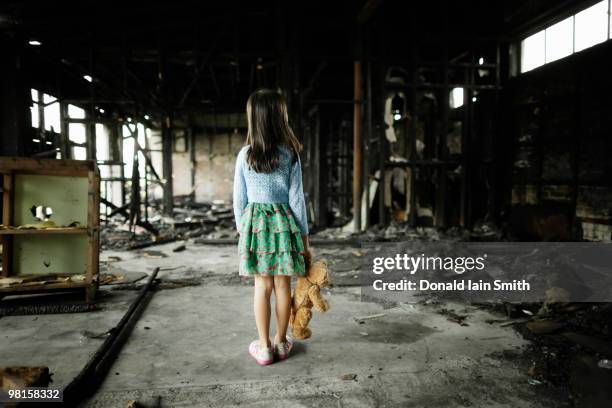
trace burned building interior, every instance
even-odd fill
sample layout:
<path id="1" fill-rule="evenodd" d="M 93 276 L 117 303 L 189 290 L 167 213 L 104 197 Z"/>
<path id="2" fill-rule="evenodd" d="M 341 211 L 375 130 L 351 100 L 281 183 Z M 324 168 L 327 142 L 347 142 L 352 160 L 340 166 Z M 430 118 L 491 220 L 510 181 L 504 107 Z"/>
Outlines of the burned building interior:
<path id="1" fill-rule="evenodd" d="M 0 167 L 1 178 L 0 387 L 47 386 L 63 390 L 65 405 L 105 407 L 170 406 L 612 407 L 612 307 L 611 303 L 535 302 L 464 303 L 428 296 L 413 304 L 361 300 L 359 275 L 366 242 L 611 242 L 612 238 L 612 72 L 611 0 L 415 1 L 384 0 L 336 1 L 116 2 L 7 0 L 0 4 Z M 256 332 L 251 314 L 252 282 L 238 276 L 232 190 L 236 155 L 246 141 L 246 99 L 257 88 L 279 89 L 287 100 L 290 122 L 303 147 L 300 158 L 313 253 L 328 260 L 332 284 L 323 290 L 332 307 L 326 315 L 313 314 L 313 338 L 297 345 L 294 360 L 263 370 L 247 360 L 246 344 Z"/>

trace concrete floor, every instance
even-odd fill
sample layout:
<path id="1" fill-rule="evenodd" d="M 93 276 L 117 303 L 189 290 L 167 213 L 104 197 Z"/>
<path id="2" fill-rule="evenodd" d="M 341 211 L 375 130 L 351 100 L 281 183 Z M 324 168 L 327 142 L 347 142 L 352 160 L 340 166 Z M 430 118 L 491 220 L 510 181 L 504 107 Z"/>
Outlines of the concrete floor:
<path id="1" fill-rule="evenodd" d="M 201 246 L 188 244 L 185 252 L 173 253 L 174 243 L 139 252 L 104 252 L 101 259 L 117 256 L 122 259 L 110 267 L 127 271 L 150 271 L 156 266 L 163 268 L 159 275 L 163 282 L 185 280 L 198 285 L 172 289 L 163 289 L 156 292 L 97 394 L 82 405 L 89 407 L 123 407 L 130 400 L 137 400 L 147 406 L 180 407 L 236 406 L 297 407 L 372 407 L 561 407 L 566 405 L 554 390 L 544 385 L 529 385 L 527 373 L 528 364 L 519 354 L 527 343 L 512 329 L 490 321 L 504 319 L 471 306 L 456 304 L 402 304 L 391 308 L 360 300 L 355 258 L 351 248 L 319 248 L 316 253 L 331 260 L 333 281 L 342 285 L 324 291 L 332 306 L 326 315 L 315 313 L 312 323 L 313 338 L 296 344 L 291 360 L 265 367 L 258 367 L 247 354 L 247 345 L 256 335 L 251 309 L 252 283 L 237 276 L 236 251 L 233 246 Z M 53 373 L 54 386 L 63 388 L 80 369 L 102 340 L 90 337 L 114 327 L 137 292 L 104 288 L 103 311 L 83 314 L 4 317 L 0 319 L 0 335 L 6 347 L 0 347 L 1 365 L 48 365 Z M 466 327 L 450 321 L 440 312 L 442 307 L 468 315 Z M 360 324 L 355 317 L 385 314 Z"/>

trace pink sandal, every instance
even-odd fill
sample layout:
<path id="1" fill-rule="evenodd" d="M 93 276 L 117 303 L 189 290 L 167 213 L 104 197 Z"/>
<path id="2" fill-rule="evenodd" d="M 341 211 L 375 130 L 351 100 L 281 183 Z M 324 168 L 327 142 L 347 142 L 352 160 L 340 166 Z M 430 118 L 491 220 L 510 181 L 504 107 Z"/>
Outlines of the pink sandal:
<path id="1" fill-rule="evenodd" d="M 291 338 L 287 336 L 285 342 L 275 343 L 274 346 L 274 350 L 279 360 L 284 360 L 288 358 L 291 351 L 293 347 L 293 342 Z"/>
<path id="2" fill-rule="evenodd" d="M 259 342 L 259 340 L 255 340 L 249 344 L 249 352 L 251 356 L 255 359 L 258 364 L 263 366 L 268 365 L 273 363 L 273 355 L 271 347 L 262 347 Z"/>

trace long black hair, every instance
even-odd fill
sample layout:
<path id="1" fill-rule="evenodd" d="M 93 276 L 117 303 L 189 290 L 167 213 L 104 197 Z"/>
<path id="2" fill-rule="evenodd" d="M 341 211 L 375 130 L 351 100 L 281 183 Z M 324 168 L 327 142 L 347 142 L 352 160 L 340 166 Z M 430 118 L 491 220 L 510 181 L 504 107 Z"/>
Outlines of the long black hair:
<path id="1" fill-rule="evenodd" d="M 280 160 L 280 154 L 279 147 L 283 145 L 289 148 L 293 154 L 293 161 L 297 160 L 298 155 L 302 147 L 291 128 L 289 124 L 287 106 L 284 98 L 281 93 L 270 89 L 259 89 L 252 93 L 248 99 L 246 108 L 248 127 L 247 142 L 250 146 L 247 152 L 246 160 L 250 168 L 259 173 L 270 173 L 278 167 Z"/>

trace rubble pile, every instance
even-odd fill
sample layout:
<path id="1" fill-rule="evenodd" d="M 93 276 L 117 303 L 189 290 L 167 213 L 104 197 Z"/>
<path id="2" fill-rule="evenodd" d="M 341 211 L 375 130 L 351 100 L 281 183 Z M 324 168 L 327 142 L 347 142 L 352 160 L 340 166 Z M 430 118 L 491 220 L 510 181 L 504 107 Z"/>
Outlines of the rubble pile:
<path id="1" fill-rule="evenodd" d="M 612 303 L 579 303 L 547 302 L 530 304 L 516 304 L 500 303 L 479 306 L 493 308 L 512 319 L 509 323 L 503 320 L 505 325 L 511 324 L 524 337 L 530 341 L 529 346 L 517 357 L 523 360 L 525 369 L 530 378 L 529 384 L 533 386 L 550 387 L 560 389 L 565 389 L 577 406 L 592 407 L 607 406 L 608 398 L 605 391 L 612 382 Z"/>
<path id="2" fill-rule="evenodd" d="M 175 199 L 172 218 L 162 214 L 160 202 L 153 201 L 148 209 L 149 218 L 144 222 L 140 222 L 135 225 L 130 225 L 129 218 L 120 212 L 101 221 L 100 243 L 103 250 L 113 249 L 117 250 L 142 248 L 151 245 L 179 240 L 202 238 L 211 240 L 237 237 L 232 206 L 222 201 L 215 201 L 211 203 L 199 203 L 180 197 Z"/>
<path id="3" fill-rule="evenodd" d="M 470 240 L 471 233 L 467 230 L 454 227 L 444 231 L 433 227 L 412 227 L 406 222 L 393 220 L 386 226 L 375 225 L 361 232 L 357 233 L 352 232 L 350 228 L 345 227 L 335 228 L 328 228 L 315 233 L 314 237 L 321 239 L 346 239 L 350 238 L 359 240 L 365 242 L 384 242 L 407 241 L 417 241 L 430 242 L 448 239 L 462 241 L 466 241 Z"/>

